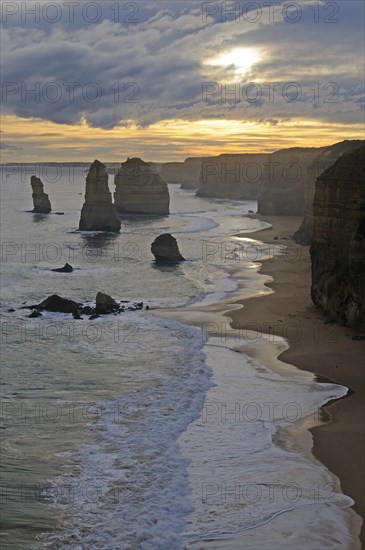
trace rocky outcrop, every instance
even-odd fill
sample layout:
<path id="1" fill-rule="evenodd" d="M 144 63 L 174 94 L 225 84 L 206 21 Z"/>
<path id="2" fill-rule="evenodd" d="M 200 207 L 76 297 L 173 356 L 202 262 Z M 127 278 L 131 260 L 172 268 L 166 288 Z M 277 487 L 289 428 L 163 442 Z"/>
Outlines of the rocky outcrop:
<path id="1" fill-rule="evenodd" d="M 312 237 L 314 217 L 313 210 L 313 204 L 315 192 L 315 183 L 317 178 L 327 169 L 331 166 L 339 159 L 341 155 L 348 153 L 362 146 L 365 142 L 361 140 L 346 140 L 324 148 L 319 155 L 316 156 L 314 160 L 309 166 L 307 172 L 307 177 L 304 200 L 305 201 L 303 222 L 298 230 L 294 235 L 294 240 L 300 244 L 305 245 L 309 245 Z"/>
<path id="2" fill-rule="evenodd" d="M 206 197 L 226 198 L 240 200 L 256 200 L 259 182 L 262 176 L 265 164 L 268 158 L 266 154 L 223 154 L 216 157 L 210 157 L 202 159 L 202 163 L 197 196 Z"/>
<path id="3" fill-rule="evenodd" d="M 101 292 L 98 292 L 96 298 L 95 313 L 100 314 L 106 314 L 118 311 L 120 307 L 116 301 L 110 296 Z"/>
<path id="4" fill-rule="evenodd" d="M 265 215 L 303 215 L 304 211 L 306 182 L 308 168 L 315 158 L 321 152 L 322 148 L 288 148 L 272 153 L 269 157 L 263 172 L 263 176 L 260 181 L 257 198 L 258 202 L 258 213 Z"/>
<path id="5" fill-rule="evenodd" d="M 170 200 L 168 188 L 166 182 L 157 174 L 152 170 L 149 164 L 138 158 L 132 158 L 122 164 L 115 178 L 115 182 L 116 190 L 114 196 L 117 209 L 119 213 L 138 214 L 149 214 L 164 215 L 169 214 L 169 206 Z"/>
<path id="6" fill-rule="evenodd" d="M 312 282 L 311 293 L 313 302 L 323 310 L 332 320 L 359 330 L 365 331 L 365 146 L 353 152 L 344 155 L 317 179 L 314 201 L 314 221 L 312 241 L 310 251 L 312 263 Z"/>
<path id="7" fill-rule="evenodd" d="M 167 162 L 162 165 L 160 173 L 161 177 L 169 184 L 181 184 L 182 174 L 184 167 L 184 162 Z"/>
<path id="8" fill-rule="evenodd" d="M 33 204 L 34 208 L 33 209 L 33 213 L 47 214 L 51 212 L 51 204 L 48 195 L 44 192 L 44 188 L 43 184 L 41 180 L 35 176 L 31 176 L 31 181 Z"/>
<path id="9" fill-rule="evenodd" d="M 185 261 L 179 250 L 176 239 L 170 234 L 166 233 L 159 236 L 154 241 L 151 246 L 151 251 L 155 257 L 157 263 L 175 263 Z"/>
<path id="10" fill-rule="evenodd" d="M 73 272 L 73 268 L 70 264 L 66 263 L 63 267 L 59 268 L 52 269 L 53 272 L 64 273 L 69 273 Z"/>
<path id="11" fill-rule="evenodd" d="M 48 297 L 40 303 L 22 307 L 21 309 L 31 309 L 34 311 L 28 316 L 32 318 L 41 316 L 41 311 L 46 311 L 72 314 L 75 319 L 82 319 L 81 315 L 89 315 L 91 320 L 95 319 L 100 315 L 123 313 L 129 311 L 135 311 L 142 310 L 144 306 L 143 302 L 134 303 L 127 306 L 130 302 L 123 300 L 119 304 L 110 296 L 99 291 L 96 296 L 95 308 L 60 296 L 55 294 Z M 145 309 L 150 309 L 147 304 Z"/>
<path id="12" fill-rule="evenodd" d="M 197 189 L 199 186 L 200 177 L 202 165 L 202 158 L 196 158 L 193 157 L 185 159 L 183 164 L 180 183 L 182 189 Z"/>
<path id="13" fill-rule="evenodd" d="M 40 303 L 28 307 L 28 309 L 33 309 L 39 311 L 45 310 L 46 311 L 66 313 L 72 313 L 76 311 L 83 306 L 82 304 L 66 298 L 61 297 L 55 294 L 50 296 Z"/>
<path id="14" fill-rule="evenodd" d="M 116 232 L 120 230 L 121 224 L 116 208 L 112 202 L 112 197 L 108 187 L 108 176 L 105 165 L 97 160 L 95 160 L 90 169 L 86 179 L 86 186 L 85 201 L 81 211 L 81 216 L 79 226 L 79 230 L 84 231 L 101 231 Z"/>

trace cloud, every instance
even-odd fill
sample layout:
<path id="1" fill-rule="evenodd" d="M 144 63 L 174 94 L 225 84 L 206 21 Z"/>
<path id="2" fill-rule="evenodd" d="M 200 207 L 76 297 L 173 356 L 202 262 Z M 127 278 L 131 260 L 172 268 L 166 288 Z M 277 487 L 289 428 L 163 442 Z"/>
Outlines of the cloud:
<path id="1" fill-rule="evenodd" d="M 262 8 L 260 19 L 254 23 L 244 19 L 241 12 L 239 21 L 225 20 L 220 3 L 212 4 L 221 7 L 210 16 L 202 16 L 202 2 L 168 1 L 138 3 L 137 23 L 129 23 L 124 20 L 133 16 L 126 11 L 116 17 L 103 2 L 102 19 L 94 24 L 83 17 L 79 7 L 73 21 L 61 19 L 57 24 L 48 24 L 44 17 L 37 23 L 31 17 L 22 22 L 20 13 L 8 18 L 2 33 L 3 57 L 2 70 L 3 78 L 2 99 L 4 112 L 27 118 L 36 117 L 58 123 L 75 125 L 85 120 L 91 127 L 106 128 L 135 124 L 144 127 L 157 122 L 179 119 L 190 121 L 210 118 L 268 122 L 306 117 L 326 121 L 352 122 L 361 119 L 363 36 L 361 27 L 362 3 L 348 0 L 345 8 L 332 15 L 319 3 L 318 14 L 308 10 L 308 2 L 297 2 L 302 8 L 302 17 L 296 24 L 283 20 L 281 5 L 277 6 L 274 21 L 268 8 Z M 211 67 L 204 64 L 207 58 L 236 47 L 254 47 L 262 53 L 262 60 L 254 65 L 248 73 L 238 78 L 234 67 Z M 249 81 L 257 83 L 259 94 L 255 102 L 248 101 L 245 86 Z M 203 82 L 217 82 L 217 93 L 202 98 Z M 225 85 L 233 87 L 231 83 L 239 85 L 237 96 L 225 92 Z M 281 82 L 272 98 L 268 83 Z M 290 82 L 298 83 L 300 94 L 295 102 L 295 86 L 285 87 Z M 329 16 L 338 18 L 338 23 L 324 23 Z M 331 82 L 335 83 L 335 89 L 328 87 Z M 252 10 L 245 17 L 256 15 Z M 313 22 L 317 14 L 319 23 Z M 262 6 L 262 2 L 250 3 Z"/>

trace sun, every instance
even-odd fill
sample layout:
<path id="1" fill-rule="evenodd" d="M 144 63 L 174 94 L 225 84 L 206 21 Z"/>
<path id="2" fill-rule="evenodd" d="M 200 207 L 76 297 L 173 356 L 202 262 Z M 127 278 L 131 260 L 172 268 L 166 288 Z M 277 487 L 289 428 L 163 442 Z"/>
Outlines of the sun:
<path id="1" fill-rule="evenodd" d="M 236 75 L 244 75 L 253 65 L 261 60 L 261 56 L 257 49 L 251 48 L 235 48 L 235 49 L 223 52 L 223 53 L 211 58 L 206 61 L 206 64 L 213 66 L 226 68 L 231 67 Z"/>

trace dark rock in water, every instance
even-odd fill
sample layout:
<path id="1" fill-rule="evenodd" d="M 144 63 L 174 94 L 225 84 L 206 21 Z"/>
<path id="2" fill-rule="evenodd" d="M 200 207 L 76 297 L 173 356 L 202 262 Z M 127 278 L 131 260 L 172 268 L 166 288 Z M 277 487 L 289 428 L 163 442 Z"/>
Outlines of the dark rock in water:
<path id="1" fill-rule="evenodd" d="M 89 320 L 93 320 L 99 318 L 99 315 L 98 314 L 94 314 L 90 316 L 89 319 Z"/>
<path id="2" fill-rule="evenodd" d="M 141 214 L 164 215 L 169 214 L 169 208 L 170 198 L 167 184 L 158 174 L 154 172 L 150 165 L 139 158 L 128 159 L 126 162 L 122 164 L 115 178 L 115 182 L 116 190 L 114 195 L 116 207 L 120 213 Z"/>
<path id="3" fill-rule="evenodd" d="M 119 306 L 115 300 L 110 296 L 101 292 L 98 292 L 96 298 L 96 303 L 95 312 L 98 314 L 106 314 L 113 313 L 119 311 Z"/>
<path id="4" fill-rule="evenodd" d="M 247 211 L 250 213 L 254 213 L 255 212 L 251 210 Z"/>
<path id="5" fill-rule="evenodd" d="M 99 231 L 118 232 L 122 226 L 115 206 L 112 202 L 112 197 L 108 187 L 108 176 L 105 165 L 100 162 L 95 160 L 90 169 L 86 179 L 86 186 L 85 201 L 81 212 L 81 216 L 79 224 L 79 230 L 84 231 Z"/>
<path id="6" fill-rule="evenodd" d="M 145 308 L 147 310 L 149 310 L 150 308 L 147 304 Z"/>
<path id="7" fill-rule="evenodd" d="M 93 315 L 94 313 L 94 309 L 91 307 L 89 306 L 85 306 L 81 308 L 81 313 L 87 315 Z"/>
<path id="8" fill-rule="evenodd" d="M 83 305 L 81 304 L 69 299 L 63 298 L 55 294 L 56 295 L 52 295 L 39 304 L 30 307 L 31 309 L 42 310 L 65 313 L 73 313 Z"/>
<path id="9" fill-rule="evenodd" d="M 60 215 L 64 215 L 64 212 L 56 212 L 53 214 Z"/>
<path id="10" fill-rule="evenodd" d="M 77 309 L 77 310 L 73 312 L 73 318 L 76 320 L 82 320 L 81 313 L 81 309 Z"/>
<path id="11" fill-rule="evenodd" d="M 184 261 L 183 257 L 180 253 L 176 239 L 170 234 L 166 233 L 157 237 L 151 246 L 151 251 L 155 257 L 156 262 L 163 263 L 174 263 Z"/>
<path id="12" fill-rule="evenodd" d="M 32 176 L 31 179 L 32 194 L 33 202 L 34 210 L 33 208 L 33 213 L 37 213 L 46 214 L 51 212 L 51 204 L 48 195 L 44 191 L 43 184 L 41 180 L 35 176 Z"/>
<path id="13" fill-rule="evenodd" d="M 40 317 L 43 315 L 38 311 L 36 310 L 32 312 L 28 317 L 31 318 L 35 318 Z"/>
<path id="14" fill-rule="evenodd" d="M 11 308 L 6 311 L 10 313 L 15 312 L 15 309 L 14 308 Z"/>
<path id="15" fill-rule="evenodd" d="M 73 272 L 73 268 L 70 264 L 66 263 L 62 268 L 58 268 L 52 269 L 53 272 L 64 273 L 69 273 Z"/>
<path id="16" fill-rule="evenodd" d="M 332 320 L 355 329 L 364 333 L 365 329 L 365 167 L 365 146 L 342 156 L 337 162 L 317 178 L 314 202 L 314 219 L 312 241 L 310 251 L 312 263 L 312 282 L 311 293 L 313 302 L 323 310 Z"/>

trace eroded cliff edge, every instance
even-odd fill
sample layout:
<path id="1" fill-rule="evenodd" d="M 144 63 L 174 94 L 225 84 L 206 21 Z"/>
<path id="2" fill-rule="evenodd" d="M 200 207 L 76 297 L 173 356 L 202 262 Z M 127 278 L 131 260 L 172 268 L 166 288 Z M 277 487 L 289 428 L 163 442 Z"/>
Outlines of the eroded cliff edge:
<path id="1" fill-rule="evenodd" d="M 312 241 L 310 251 L 312 263 L 312 282 L 311 293 L 313 302 L 327 314 L 329 319 L 361 331 L 365 331 L 365 167 L 365 145 L 351 153 L 344 155 L 332 166 L 317 178 L 314 202 L 314 220 Z"/>

